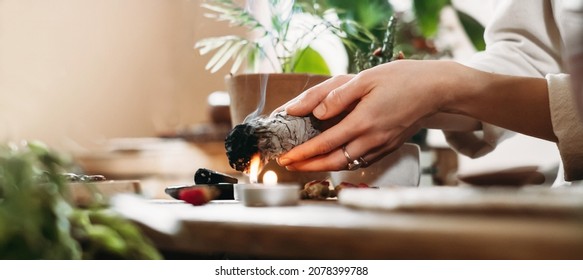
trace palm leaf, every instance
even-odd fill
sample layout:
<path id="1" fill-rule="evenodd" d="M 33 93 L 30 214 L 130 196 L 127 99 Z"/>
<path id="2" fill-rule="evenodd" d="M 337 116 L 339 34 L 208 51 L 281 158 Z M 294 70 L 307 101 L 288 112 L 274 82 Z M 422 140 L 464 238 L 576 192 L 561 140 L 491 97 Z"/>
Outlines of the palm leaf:
<path id="1" fill-rule="evenodd" d="M 237 56 L 236 54 L 234 61 L 230 70 L 230 73 L 234 73 L 238 70 L 241 65 L 243 61 L 247 56 L 250 50 L 250 46 L 251 45 L 247 44 L 243 46 L 238 54 Z"/>
<path id="2" fill-rule="evenodd" d="M 211 70 L 211 74 L 216 72 L 226 64 L 228 60 L 233 59 L 235 59 L 239 54 L 239 52 L 243 46 L 248 42 L 245 41 L 237 41 L 239 42 L 234 42 L 220 58 L 215 64 Z"/>
<path id="3" fill-rule="evenodd" d="M 199 49 L 199 54 L 204 55 L 224 45 L 226 42 L 231 41 L 243 41 L 247 39 L 237 36 L 221 36 L 223 37 L 218 37 L 203 39 L 199 41 L 198 40 L 194 46 L 194 48 Z"/>
<path id="4" fill-rule="evenodd" d="M 259 27 L 263 27 L 261 23 L 250 13 L 247 10 L 230 0 L 214 0 L 205 2 L 200 6 L 214 13 L 205 13 L 204 15 L 209 18 L 212 18 L 218 21 L 224 21 L 228 22 L 233 26 L 244 26 L 249 27 L 252 29 Z"/>

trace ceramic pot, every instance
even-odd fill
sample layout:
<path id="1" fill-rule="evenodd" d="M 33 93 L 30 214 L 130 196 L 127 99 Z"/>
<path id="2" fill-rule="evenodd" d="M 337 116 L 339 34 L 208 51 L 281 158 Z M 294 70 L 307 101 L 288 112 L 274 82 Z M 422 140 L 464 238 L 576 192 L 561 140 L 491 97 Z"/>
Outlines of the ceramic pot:
<path id="1" fill-rule="evenodd" d="M 246 117 L 257 109 L 262 94 L 263 86 L 265 89 L 265 105 L 261 114 L 268 115 L 274 110 L 285 103 L 294 98 L 305 90 L 326 80 L 329 76 L 305 74 L 277 73 L 272 74 L 244 74 L 231 76 L 227 76 L 225 80 L 230 99 L 230 106 L 231 122 L 232 126 L 242 123 Z M 277 173 L 280 182 L 291 182 L 298 183 L 302 185 L 311 180 L 322 180 L 329 177 L 329 172 L 316 172 L 312 173 L 300 172 L 291 172 L 281 167 L 274 162 L 270 162 L 265 167 L 259 177 L 261 181 L 264 171 L 272 170 Z"/>
<path id="2" fill-rule="evenodd" d="M 330 77 L 328 76 L 306 74 L 278 73 L 272 74 L 244 74 L 232 76 L 230 75 L 225 78 L 226 85 L 230 96 L 230 105 L 231 121 L 233 126 L 242 123 L 246 116 L 256 110 L 260 100 L 262 89 L 262 81 L 265 85 L 266 95 L 265 106 L 262 114 L 270 114 L 273 110 L 289 101 L 307 89 L 324 81 Z"/>

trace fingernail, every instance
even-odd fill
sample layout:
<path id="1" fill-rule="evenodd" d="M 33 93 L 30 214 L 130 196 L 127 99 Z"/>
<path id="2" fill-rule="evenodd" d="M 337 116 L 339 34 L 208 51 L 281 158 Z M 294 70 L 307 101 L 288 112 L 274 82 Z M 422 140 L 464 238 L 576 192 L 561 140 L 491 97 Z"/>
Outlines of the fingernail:
<path id="1" fill-rule="evenodd" d="M 286 166 L 286 168 L 285 166 L 286 170 L 291 171 L 296 171 L 297 169 L 295 167 L 291 166 Z"/>
<path id="2" fill-rule="evenodd" d="M 291 108 L 295 108 L 293 107 L 297 106 L 298 102 L 297 101 L 293 101 L 295 102 L 290 103 L 285 107 L 286 109 Z"/>
<path id="3" fill-rule="evenodd" d="M 285 108 L 286 111 L 292 109 L 290 110 L 294 110 L 300 103 L 300 99 L 290 102 L 292 103 L 287 104 L 287 106 Z"/>
<path id="4" fill-rule="evenodd" d="M 317 106 L 313 111 L 314 116 L 318 117 L 319 118 L 323 116 L 326 112 L 326 106 L 323 104 L 321 104 Z"/>
<path id="5" fill-rule="evenodd" d="M 293 115 L 294 111 L 294 108 L 290 106 L 289 106 L 284 109 L 285 113 L 289 115 Z"/>
<path id="6" fill-rule="evenodd" d="M 280 166 L 285 166 L 290 164 L 291 162 L 292 161 L 288 158 L 279 158 L 277 161 Z"/>

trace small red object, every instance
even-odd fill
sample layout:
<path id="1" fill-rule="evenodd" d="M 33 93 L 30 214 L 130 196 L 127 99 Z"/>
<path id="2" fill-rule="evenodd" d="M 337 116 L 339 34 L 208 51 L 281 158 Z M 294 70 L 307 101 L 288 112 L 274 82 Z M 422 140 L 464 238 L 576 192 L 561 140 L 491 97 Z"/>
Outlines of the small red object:
<path id="1" fill-rule="evenodd" d="M 364 183 L 360 183 L 356 186 L 359 188 L 370 188 L 368 184 Z"/>
<path id="2" fill-rule="evenodd" d="M 184 201 L 193 205 L 200 206 L 198 205 L 203 205 L 207 203 L 212 199 L 212 195 L 210 190 L 208 188 L 202 187 L 198 187 L 194 188 L 189 188 L 181 190 L 179 194 L 179 198 Z"/>
<path id="3" fill-rule="evenodd" d="M 348 182 L 344 182 L 344 181 L 339 184 L 340 189 L 341 188 L 345 188 L 343 187 L 350 188 L 358 188 L 359 186 L 355 184 Z"/>

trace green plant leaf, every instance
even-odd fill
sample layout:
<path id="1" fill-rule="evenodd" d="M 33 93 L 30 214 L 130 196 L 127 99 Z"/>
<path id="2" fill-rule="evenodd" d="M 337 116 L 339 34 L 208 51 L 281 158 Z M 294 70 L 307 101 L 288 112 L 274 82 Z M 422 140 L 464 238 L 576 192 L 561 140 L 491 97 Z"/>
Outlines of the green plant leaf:
<path id="1" fill-rule="evenodd" d="M 368 44 L 369 43 L 374 42 L 378 40 L 376 36 L 367 29 L 361 26 L 359 23 L 352 20 L 345 20 L 340 23 L 340 31 L 346 33 L 348 39 L 355 41 L 363 42 Z M 336 30 L 332 30 L 333 32 Z M 342 35 L 337 35 L 340 36 Z"/>
<path id="2" fill-rule="evenodd" d="M 484 38 L 484 32 L 485 28 L 476 20 L 472 17 L 465 13 L 456 9 L 457 15 L 464 29 L 470 40 L 476 49 L 476 50 L 480 51 L 485 50 L 486 44 Z"/>
<path id="3" fill-rule="evenodd" d="M 331 73 L 329 68 L 323 57 L 316 51 L 312 47 L 307 47 L 298 53 L 294 58 L 292 63 L 293 67 L 291 70 L 292 73 L 304 73 L 326 75 L 330 75 Z"/>
<path id="4" fill-rule="evenodd" d="M 78 211 L 96 211 L 96 209 L 81 210 L 71 205 L 66 189 L 68 188 L 66 180 L 62 173 L 70 167 L 64 156 L 56 153 L 40 142 L 31 141 L 24 145 L 18 145 L 0 143 L 0 259 L 79 259 L 86 256 L 99 257 L 89 249 L 99 245 L 86 238 L 86 229 L 93 227 L 90 220 L 83 220 Z M 109 242 L 107 245 L 117 251 L 114 259 L 161 259 L 160 255 L 150 241 L 140 233 L 128 235 L 123 234 L 128 226 L 134 226 L 131 222 L 120 217 L 118 222 L 100 225 L 101 233 L 99 237 Z M 124 239 L 114 239 L 121 235 Z"/>
<path id="5" fill-rule="evenodd" d="M 383 26 L 387 19 L 392 15 L 393 11 L 391 4 L 386 0 L 351 1 L 343 0 L 327 0 L 327 4 L 337 9 L 341 18 L 349 19 L 359 23 L 364 29 L 371 30 Z"/>
<path id="6" fill-rule="evenodd" d="M 450 4 L 450 0 L 413 0 L 413 6 L 415 15 L 422 33 L 426 37 L 430 37 L 434 36 L 437 32 L 439 24 L 440 18 L 440 13 L 442 8 Z"/>

